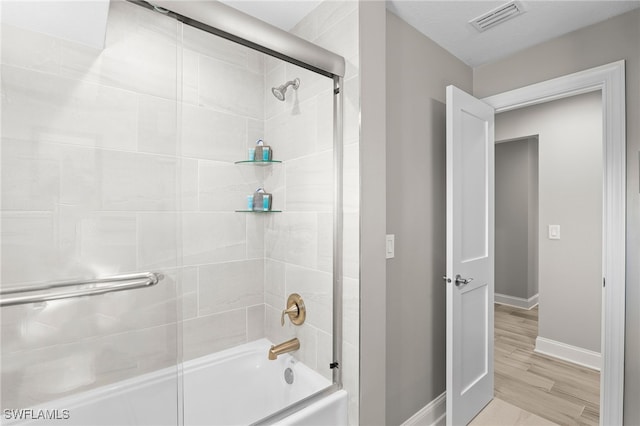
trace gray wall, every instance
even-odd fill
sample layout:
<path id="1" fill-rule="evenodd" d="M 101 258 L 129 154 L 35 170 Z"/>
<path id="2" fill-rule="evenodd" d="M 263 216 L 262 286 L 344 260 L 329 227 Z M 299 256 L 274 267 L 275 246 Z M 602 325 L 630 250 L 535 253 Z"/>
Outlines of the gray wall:
<path id="1" fill-rule="evenodd" d="M 390 12 L 387 12 L 387 163 L 387 232 L 395 235 L 395 258 L 387 261 L 387 286 L 386 423 L 381 417 L 375 424 L 399 425 L 445 391 L 445 286 L 441 278 L 445 271 L 445 98 L 445 86 L 454 84 L 464 90 L 471 92 L 472 73 L 470 68 Z"/>
<path id="2" fill-rule="evenodd" d="M 640 312 L 637 308 L 640 303 L 640 223 L 639 166 L 638 159 L 640 148 L 640 78 L 640 9 L 538 45 L 491 64 L 474 68 L 474 92 L 476 96 L 483 97 L 622 59 L 626 60 L 627 161 L 627 241 L 626 302 L 625 389 L 624 423 L 628 425 L 640 425 L 640 405 L 637 401 L 640 390 Z"/>
<path id="3" fill-rule="evenodd" d="M 444 87 L 451 82 L 466 90 L 473 88 L 476 96 L 482 97 L 622 59 L 627 60 L 628 215 L 627 230 L 627 319 L 625 409 L 625 424 L 640 424 L 640 405 L 635 403 L 640 387 L 640 312 L 633 308 L 640 303 L 640 200 L 638 193 L 638 152 L 640 148 L 640 123 L 636 118 L 640 112 L 640 11 L 635 11 L 536 46 L 497 62 L 473 69 L 473 86 L 468 81 L 469 68 L 395 16 L 387 14 L 387 229 L 387 233 L 396 233 L 396 258 L 387 262 L 386 423 L 379 419 L 369 424 L 398 424 L 405 420 L 445 390 L 445 338 L 444 287 L 439 286 L 444 263 L 444 152 L 445 118 Z M 369 352 L 368 357 L 383 359 L 384 355 Z M 413 311 L 402 308 L 417 304 L 421 307 Z M 419 213 L 407 207 L 416 206 L 425 209 Z M 411 351 L 397 350 L 410 345 Z M 369 213 L 363 208 L 363 218 Z M 369 284 L 363 280 L 363 289 Z M 363 296 L 363 309 L 367 306 Z"/>
<path id="4" fill-rule="evenodd" d="M 538 192 L 537 165 L 538 152 L 536 136 L 497 144 L 495 148 L 495 293 L 527 300 L 538 293 L 537 269 L 538 235 L 538 211 L 537 196 Z"/>
<path id="5" fill-rule="evenodd" d="M 360 124 L 361 143 L 360 158 L 361 221 L 360 248 L 361 252 L 360 323 L 360 425 L 382 424 L 385 417 L 386 382 L 385 357 L 385 322 L 387 305 L 385 276 L 386 272 L 385 256 L 386 196 L 384 189 L 386 176 L 385 171 L 386 98 L 385 89 L 385 2 L 359 2 L 359 46 L 361 71 Z"/>
<path id="6" fill-rule="evenodd" d="M 602 123 L 601 92 L 598 91 L 499 114 L 496 118 L 496 138 L 500 140 L 539 134 L 539 273 L 540 285 L 539 336 L 600 353 L 600 329 L 602 262 Z M 561 225 L 561 240 L 552 240 L 547 237 L 549 224 Z"/>
<path id="7" fill-rule="evenodd" d="M 527 293 L 530 298 L 539 293 L 539 245 L 537 236 L 539 235 L 539 152 L 538 139 L 536 138 L 534 143 L 531 139 L 528 146 L 530 163 L 529 172 L 529 208 L 528 233 L 529 237 L 528 244 L 528 262 L 529 266 L 527 281 Z"/>

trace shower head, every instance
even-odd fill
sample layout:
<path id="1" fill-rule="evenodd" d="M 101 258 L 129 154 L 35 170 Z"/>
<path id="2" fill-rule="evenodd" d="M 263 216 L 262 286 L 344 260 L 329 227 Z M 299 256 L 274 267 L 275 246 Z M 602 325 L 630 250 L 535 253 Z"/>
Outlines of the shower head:
<path id="1" fill-rule="evenodd" d="M 295 78 L 294 80 L 288 81 L 284 84 L 280 86 L 272 88 L 272 92 L 273 94 L 278 100 L 283 101 L 285 100 L 285 95 L 286 91 L 289 86 L 293 86 L 294 90 L 297 90 L 300 84 L 300 82 L 299 78 Z"/>

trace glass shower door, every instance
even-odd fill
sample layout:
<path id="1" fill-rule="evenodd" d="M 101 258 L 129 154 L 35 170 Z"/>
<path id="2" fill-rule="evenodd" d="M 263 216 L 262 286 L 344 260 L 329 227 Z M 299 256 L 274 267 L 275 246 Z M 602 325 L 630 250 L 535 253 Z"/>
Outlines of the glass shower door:
<path id="1" fill-rule="evenodd" d="M 182 95 L 179 137 L 183 161 L 183 184 L 184 192 L 182 238 L 185 292 L 182 325 L 184 416 L 185 425 L 250 425 L 289 407 L 314 394 L 332 388 L 333 332 L 334 130 L 334 80 L 184 23 L 182 27 Z M 293 323 L 294 316 L 282 315 L 291 294 L 297 293 L 305 304 L 305 322 Z"/>
<path id="2" fill-rule="evenodd" d="M 126 2 L 76 2 L 73 12 L 80 14 L 108 6 L 105 48 L 88 47 L 82 40 L 72 41 L 20 24 L 37 21 L 28 2 L 3 2 L 1 93 L 2 99 L 1 142 L 1 288 L 4 303 L 25 296 L 40 296 L 20 304 L 6 303 L 1 307 L 1 424 L 122 425 L 173 425 L 179 421 L 178 373 L 181 303 L 179 240 L 182 164 L 177 154 L 177 92 L 178 58 L 176 44 L 177 21 Z M 49 22 L 55 23 L 55 10 L 64 11 L 65 2 L 46 2 Z M 9 294 L 10 289 L 31 289 L 54 282 L 74 285 Z M 85 295 L 101 288 L 133 285 L 137 287 L 98 295 Z M 143 277 L 121 276 L 144 273 L 158 284 L 152 285 Z M 61 293 L 71 291 L 75 296 L 55 300 Z M 95 278 L 106 279 L 101 283 L 90 282 Z"/>

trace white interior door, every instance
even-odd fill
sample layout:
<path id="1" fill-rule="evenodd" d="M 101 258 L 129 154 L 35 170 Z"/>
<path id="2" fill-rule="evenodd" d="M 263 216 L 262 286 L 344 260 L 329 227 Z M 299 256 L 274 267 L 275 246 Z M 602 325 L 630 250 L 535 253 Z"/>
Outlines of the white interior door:
<path id="1" fill-rule="evenodd" d="M 493 334 L 494 264 L 494 108 L 453 86 L 448 86 L 446 91 L 447 113 L 447 292 L 447 387 L 446 391 L 447 425 L 466 425 L 493 397 Z"/>

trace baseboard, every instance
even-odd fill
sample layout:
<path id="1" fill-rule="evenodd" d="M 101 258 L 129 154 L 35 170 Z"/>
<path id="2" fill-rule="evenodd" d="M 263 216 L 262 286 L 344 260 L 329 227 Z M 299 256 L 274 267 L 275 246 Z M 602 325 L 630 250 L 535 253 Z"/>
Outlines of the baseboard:
<path id="1" fill-rule="evenodd" d="M 559 342 L 548 339 L 538 336 L 536 340 L 536 345 L 534 351 L 546 355 L 557 358 L 577 364 L 596 370 L 600 371 L 602 362 L 601 354 L 596 352 Z"/>
<path id="2" fill-rule="evenodd" d="M 402 426 L 441 426 L 445 425 L 446 413 L 446 392 L 444 392 L 403 423 Z"/>
<path id="3" fill-rule="evenodd" d="M 535 295 L 527 299 L 496 293 L 494 293 L 494 299 L 495 303 L 516 307 L 529 310 L 538 304 L 538 294 Z"/>

